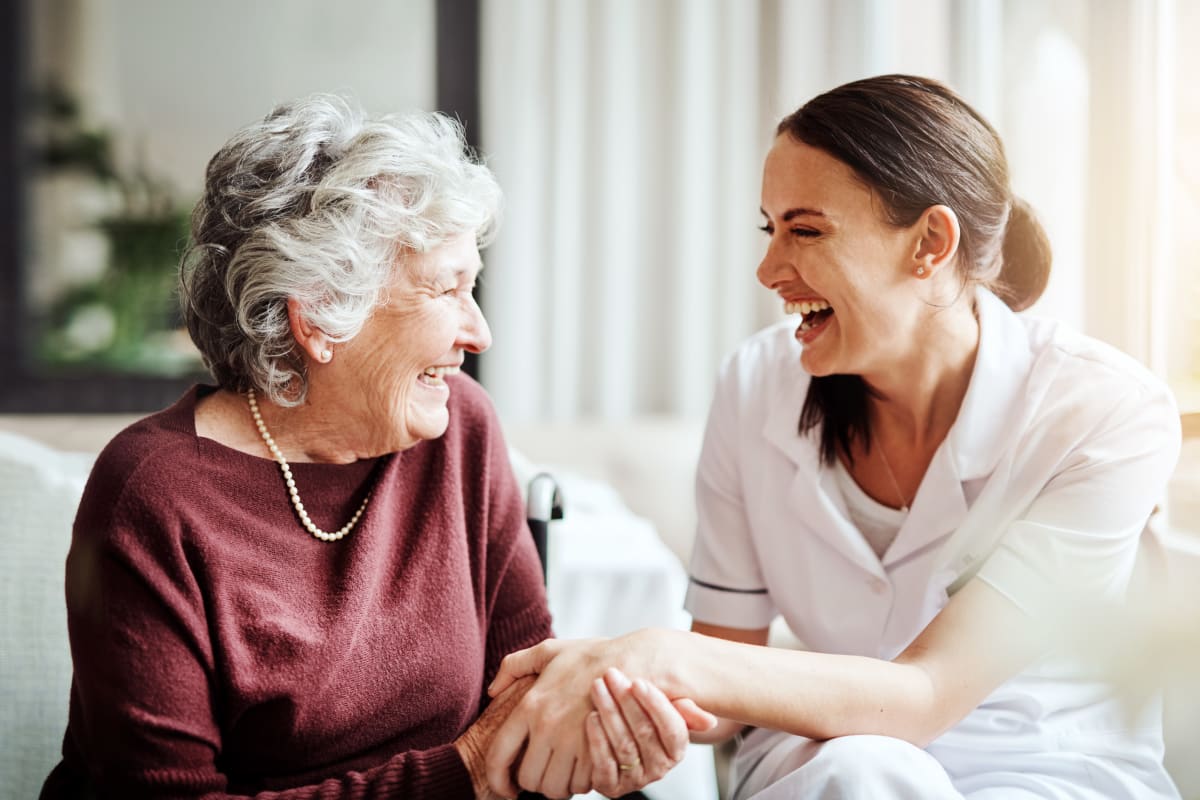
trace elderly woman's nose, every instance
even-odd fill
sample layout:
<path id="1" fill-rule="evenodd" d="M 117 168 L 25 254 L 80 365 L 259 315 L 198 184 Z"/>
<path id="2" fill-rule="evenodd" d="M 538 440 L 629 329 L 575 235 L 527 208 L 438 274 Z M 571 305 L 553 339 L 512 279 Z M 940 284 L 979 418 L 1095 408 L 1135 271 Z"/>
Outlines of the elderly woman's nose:
<path id="1" fill-rule="evenodd" d="M 492 338 L 489 326 L 480 308 L 472 297 L 462 326 L 460 330 L 459 343 L 462 348 L 474 353 L 481 353 L 491 346 Z"/>

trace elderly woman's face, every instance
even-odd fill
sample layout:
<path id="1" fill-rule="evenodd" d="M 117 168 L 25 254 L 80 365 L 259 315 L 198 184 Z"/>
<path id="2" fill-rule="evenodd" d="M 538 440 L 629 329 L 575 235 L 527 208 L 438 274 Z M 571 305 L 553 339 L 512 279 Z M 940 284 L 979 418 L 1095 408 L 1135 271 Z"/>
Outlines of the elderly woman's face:
<path id="1" fill-rule="evenodd" d="M 447 405 L 450 390 L 443 377 L 458 372 L 466 352 L 481 353 L 492 344 L 489 328 L 472 294 L 481 263 L 473 231 L 425 253 L 409 254 L 397 267 L 383 306 L 372 315 L 358 336 L 348 343 L 339 356 L 343 377 L 355 385 L 343 389 L 355 391 L 366 405 L 366 416 L 382 428 L 375 432 L 383 451 L 402 449 L 423 440 L 437 438 L 445 432 L 449 419 Z"/>

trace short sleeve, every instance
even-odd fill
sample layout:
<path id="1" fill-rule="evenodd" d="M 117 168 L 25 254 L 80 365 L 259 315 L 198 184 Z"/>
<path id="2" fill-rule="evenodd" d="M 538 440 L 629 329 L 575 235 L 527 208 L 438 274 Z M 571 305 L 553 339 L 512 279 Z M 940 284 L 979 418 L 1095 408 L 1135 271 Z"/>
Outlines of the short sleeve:
<path id="1" fill-rule="evenodd" d="M 1123 598 L 1136 559 L 1139 537 L 1175 466 L 1181 445 L 1178 412 L 1168 390 L 1160 386 L 1136 385 L 1079 441 L 1026 512 L 1012 524 L 977 575 L 1031 615 L 1043 615 L 1104 599 L 1119 601 Z"/>
<path id="2" fill-rule="evenodd" d="M 739 463 L 745 438 L 739 433 L 747 422 L 743 417 L 737 361 L 732 359 L 723 367 L 710 410 L 695 481 L 698 527 L 689 573 L 689 586 L 684 606 L 697 622 L 734 628 L 755 629 L 767 627 L 777 613 L 766 586 L 745 509 L 745 500 Z"/>

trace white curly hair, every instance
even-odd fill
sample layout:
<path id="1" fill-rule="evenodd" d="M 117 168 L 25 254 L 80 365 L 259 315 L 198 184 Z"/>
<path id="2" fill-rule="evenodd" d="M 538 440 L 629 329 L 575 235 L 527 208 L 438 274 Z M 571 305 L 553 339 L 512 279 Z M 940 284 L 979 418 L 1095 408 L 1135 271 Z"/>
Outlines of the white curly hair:
<path id="1" fill-rule="evenodd" d="M 492 172 L 467 148 L 460 124 L 440 113 L 416 112 L 372 118 L 340 96 L 316 95 L 278 106 L 266 118 L 237 132 L 207 164 L 205 192 L 192 213 L 190 241 L 181 261 L 180 294 L 183 317 L 209 371 L 220 386 L 237 391 L 254 388 L 279 405 L 294 406 L 307 397 L 306 365 L 290 331 L 287 298 L 297 298 L 308 322 L 337 342 L 354 338 L 372 314 L 404 252 L 425 252 L 463 233 L 474 231 L 481 247 L 491 240 L 498 222 L 501 192 Z"/>

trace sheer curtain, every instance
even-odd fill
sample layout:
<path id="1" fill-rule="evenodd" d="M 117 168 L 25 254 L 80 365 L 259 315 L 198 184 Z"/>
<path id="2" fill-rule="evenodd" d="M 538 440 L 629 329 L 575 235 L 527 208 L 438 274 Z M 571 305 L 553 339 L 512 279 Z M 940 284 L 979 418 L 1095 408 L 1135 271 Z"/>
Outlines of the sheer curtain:
<path id="1" fill-rule="evenodd" d="M 858 77 L 898 70 L 948 80 L 997 125 L 1008 145 L 1015 190 L 1040 210 L 1056 250 L 1055 272 L 1039 309 L 1104 337 L 1149 362 L 1160 349 L 1152 315 L 1163 284 L 1146 281 L 1163 257 L 1134 203 L 1154 201 L 1157 183 L 1144 177 L 1162 162 L 1157 138 L 1162 57 L 1153 50 L 1172 0 L 1066 0 L 1049 5 L 1036 0 L 658 0 L 484 0 L 482 26 L 483 147 L 507 192 L 506 218 L 499 239 L 486 255 L 484 302 L 496 343 L 481 363 L 483 379 L 506 419 L 626 418 L 649 414 L 703 416 L 719 361 L 747 334 L 780 317 L 779 305 L 753 278 L 762 250 L 758 204 L 761 163 L 778 119 L 824 89 Z"/>
<path id="2" fill-rule="evenodd" d="M 584 415 L 618 418 L 650 412 L 701 414 L 708 401 L 713 370 L 719 356 L 769 317 L 754 288 L 759 165 L 772 115 L 768 108 L 770 26 L 760 5 L 721 1 L 644 3 L 633 0 L 501 0 L 483 5 L 483 144 L 508 196 L 502 235 L 486 256 L 485 305 L 497 342 L 482 363 L 483 378 L 505 416 L 567 418 Z"/>

